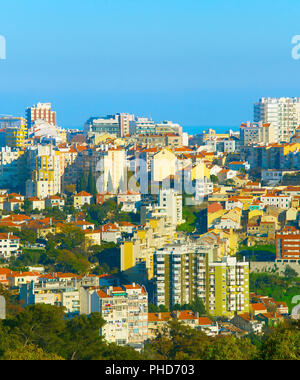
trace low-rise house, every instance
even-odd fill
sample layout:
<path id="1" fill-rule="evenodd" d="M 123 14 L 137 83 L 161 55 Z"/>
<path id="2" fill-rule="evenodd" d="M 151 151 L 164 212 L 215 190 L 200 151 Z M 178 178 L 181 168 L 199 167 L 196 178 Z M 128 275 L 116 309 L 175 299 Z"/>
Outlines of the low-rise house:
<path id="1" fill-rule="evenodd" d="M 84 221 L 77 221 L 75 224 L 75 226 L 83 230 L 83 231 L 88 230 L 94 230 L 95 226 L 95 224 L 90 222 Z"/>
<path id="2" fill-rule="evenodd" d="M 261 322 L 255 319 L 251 314 L 247 313 L 242 313 L 244 314 L 235 315 L 231 321 L 232 324 L 241 329 L 250 333 L 260 334 L 264 331 L 263 330 L 264 323 Z"/>
<path id="3" fill-rule="evenodd" d="M 101 240 L 108 242 L 113 242 L 116 244 L 120 241 L 122 237 L 120 229 L 116 224 L 111 223 L 107 223 L 107 224 L 100 227 L 101 233 Z"/>
<path id="4" fill-rule="evenodd" d="M 45 200 L 45 204 L 46 208 L 59 207 L 57 208 L 61 209 L 65 206 L 65 202 L 64 198 L 60 197 L 56 195 L 52 195 Z"/>
<path id="5" fill-rule="evenodd" d="M 267 309 L 265 305 L 262 303 L 251 303 L 250 306 L 250 312 L 255 316 L 262 313 L 267 313 Z"/>
<path id="6" fill-rule="evenodd" d="M 38 238 L 46 238 L 48 234 L 53 234 L 56 232 L 55 228 L 52 223 L 52 221 L 42 220 L 32 220 L 27 223 L 26 228 L 30 229 L 36 232 Z"/>
<path id="7" fill-rule="evenodd" d="M 133 234 L 136 231 L 137 227 L 133 224 L 125 221 L 123 222 L 118 222 L 118 225 L 120 229 L 121 233 Z"/>
<path id="8" fill-rule="evenodd" d="M 237 230 L 241 228 L 241 222 L 242 210 L 238 208 L 234 208 L 236 209 L 231 210 L 225 214 L 221 217 L 219 222 L 215 224 L 215 228 L 220 229 L 224 229 L 231 230 L 229 229 Z"/>
<path id="9" fill-rule="evenodd" d="M 81 192 L 75 195 L 74 198 L 74 207 L 78 209 L 82 208 L 85 204 L 90 205 L 92 201 L 93 197 L 92 195 L 84 191 L 81 191 Z"/>
<path id="10" fill-rule="evenodd" d="M 89 248 L 89 247 L 97 245 L 101 245 L 101 230 L 87 229 L 85 231 L 84 229 L 85 244 L 85 248 Z"/>
<path id="11" fill-rule="evenodd" d="M 3 206 L 3 210 L 11 212 L 18 211 L 20 211 L 21 210 L 24 203 L 24 201 L 16 199 L 17 198 L 14 198 L 10 199 L 6 200 L 8 201 L 4 201 Z"/>
<path id="12" fill-rule="evenodd" d="M 229 336 L 233 335 L 239 337 L 239 338 L 244 336 L 248 334 L 246 331 L 239 328 L 229 322 L 218 322 L 219 329 L 218 334 L 224 336 Z"/>
<path id="13" fill-rule="evenodd" d="M 266 327 L 274 327 L 283 322 L 284 318 L 282 315 L 276 312 L 270 313 L 266 312 L 268 313 L 262 313 L 257 315 L 256 318 L 259 321 L 265 324 Z"/>
<path id="14" fill-rule="evenodd" d="M 122 193 L 117 195 L 117 201 L 118 205 L 122 205 L 122 211 L 125 212 L 132 212 L 136 213 L 139 208 L 140 208 L 141 200 L 141 193 L 130 191 L 126 192 L 128 193 Z"/>
<path id="15" fill-rule="evenodd" d="M 237 171 L 244 170 L 246 171 L 250 169 L 250 164 L 248 162 L 242 161 L 232 161 L 234 162 L 230 162 L 228 165 L 231 170 Z"/>
<path id="16" fill-rule="evenodd" d="M 33 282 L 37 282 L 40 276 L 40 273 L 34 272 L 22 272 L 24 273 L 18 272 L 12 272 L 11 274 L 7 275 L 7 278 L 9 282 L 9 287 L 19 287 L 24 284 L 27 284 Z"/>
<path id="17" fill-rule="evenodd" d="M 171 316 L 180 322 L 192 328 L 194 328 L 200 330 L 204 332 L 208 335 L 210 336 L 214 336 L 218 334 L 218 326 L 211 321 L 208 317 L 199 317 L 199 315 L 191 310 L 186 310 L 182 311 L 174 311 Z"/>
<path id="18" fill-rule="evenodd" d="M 31 201 L 31 209 L 34 210 L 44 210 L 45 208 L 45 200 L 37 198 L 38 197 L 31 197 L 32 198 L 29 198 L 30 203 Z"/>
<path id="19" fill-rule="evenodd" d="M 30 219 L 31 221 L 31 217 L 24 215 L 15 214 L 11 214 L 11 215 L 3 217 L 1 220 L 1 222 L 11 222 L 16 224 L 21 225 L 28 222 Z"/>
<path id="20" fill-rule="evenodd" d="M 222 169 L 221 171 L 217 173 L 217 176 L 220 183 L 225 182 L 227 180 L 236 178 L 237 174 L 238 174 L 237 171 L 228 169 Z"/>
<path id="21" fill-rule="evenodd" d="M 159 333 L 164 331 L 165 327 L 166 328 L 169 321 L 172 320 L 172 314 L 169 312 L 161 312 L 159 313 L 148 313 L 148 339 L 151 340 L 156 338 Z"/>
<path id="22" fill-rule="evenodd" d="M 7 277 L 7 276 L 11 274 L 13 272 L 9 269 L 7 268 L 0 268 L 0 284 L 5 285 L 3 286 L 7 286 L 9 285 L 9 281 Z"/>
<path id="23" fill-rule="evenodd" d="M 96 195 L 96 204 L 102 205 L 104 202 L 108 200 L 116 197 L 116 194 L 111 193 L 107 192 L 102 192 L 104 193 L 100 193 Z"/>

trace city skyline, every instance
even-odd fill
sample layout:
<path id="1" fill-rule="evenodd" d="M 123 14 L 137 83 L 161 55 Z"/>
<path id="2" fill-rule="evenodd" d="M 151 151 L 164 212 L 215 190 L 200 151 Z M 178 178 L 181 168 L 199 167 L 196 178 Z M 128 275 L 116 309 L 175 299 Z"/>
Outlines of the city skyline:
<path id="1" fill-rule="evenodd" d="M 205 4 L 189 0 L 185 2 L 166 0 L 162 3 L 157 1 L 104 1 L 71 2 L 67 0 L 62 5 L 59 1 L 43 2 L 32 1 L 30 8 L 18 1 L 3 4 L 0 17 L 1 33 L 6 39 L 6 60 L 0 61 L 0 113 L 18 114 L 29 105 L 39 101 L 53 103 L 59 116 L 59 125 L 71 127 L 82 126 L 90 115 L 126 112 L 148 116 L 156 120 L 170 119 L 184 126 L 217 126 L 232 127 L 253 118 L 252 104 L 261 97 L 298 96 L 300 62 L 292 57 L 292 38 L 299 34 L 297 18 L 300 5 L 291 0 L 289 8 L 283 0 L 262 2 L 256 1 L 241 5 L 237 0 L 230 0 L 224 4 L 218 0 Z M 268 22 L 268 34 L 264 31 Z"/>

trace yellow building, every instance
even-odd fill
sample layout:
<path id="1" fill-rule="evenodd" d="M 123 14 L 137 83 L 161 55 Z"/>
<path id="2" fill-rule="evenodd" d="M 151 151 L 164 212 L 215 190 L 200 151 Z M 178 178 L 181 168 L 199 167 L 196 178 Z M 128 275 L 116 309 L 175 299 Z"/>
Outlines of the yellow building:
<path id="1" fill-rule="evenodd" d="M 156 250 L 170 243 L 177 237 L 175 228 L 164 216 L 163 218 L 151 219 L 147 221 L 146 225 L 135 233 L 131 241 L 126 241 L 121 244 L 120 260 L 121 264 L 121 271 L 125 272 L 133 280 L 137 282 L 143 280 L 152 280 L 154 272 L 153 255 Z"/>
<path id="2" fill-rule="evenodd" d="M 249 312 L 249 263 L 243 262 L 237 262 L 235 257 L 224 257 L 221 262 L 215 262 L 209 264 L 207 284 L 206 293 L 207 291 L 206 304 L 206 308 L 209 313 L 214 316 L 222 316 L 233 317 L 236 311 L 239 314 Z"/>
<path id="3" fill-rule="evenodd" d="M 26 120 L 24 119 L 20 119 L 23 121 L 20 127 L 9 127 L 5 129 L 5 142 L 6 146 L 13 147 L 23 147 L 24 145 L 25 139 L 27 138 L 28 130 L 26 126 Z"/>

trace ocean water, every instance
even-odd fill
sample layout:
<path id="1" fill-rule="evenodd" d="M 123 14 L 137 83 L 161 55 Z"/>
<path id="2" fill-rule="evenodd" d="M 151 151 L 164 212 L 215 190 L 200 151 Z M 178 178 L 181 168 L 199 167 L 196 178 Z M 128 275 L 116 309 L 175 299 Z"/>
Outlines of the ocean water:
<path id="1" fill-rule="evenodd" d="M 218 133 L 228 133 L 229 130 L 238 131 L 240 127 L 234 126 L 184 126 L 183 124 L 183 131 L 191 135 L 199 134 L 209 129 L 213 129 L 214 130 Z M 83 130 L 83 126 L 76 126 L 78 127 L 72 126 L 63 127 L 66 129 L 76 129 Z"/>

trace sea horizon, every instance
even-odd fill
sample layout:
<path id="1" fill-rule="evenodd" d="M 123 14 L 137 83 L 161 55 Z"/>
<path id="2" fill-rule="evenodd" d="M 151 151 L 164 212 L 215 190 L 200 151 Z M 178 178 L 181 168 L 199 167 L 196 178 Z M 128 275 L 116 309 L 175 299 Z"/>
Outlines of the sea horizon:
<path id="1" fill-rule="evenodd" d="M 203 131 L 207 131 L 208 129 L 212 129 L 216 131 L 218 133 L 228 133 L 230 129 L 231 130 L 236 131 L 238 130 L 238 128 L 234 126 L 204 126 L 206 125 L 198 126 L 188 126 L 182 125 L 183 131 L 183 132 L 187 133 L 191 135 L 194 135 L 202 133 Z M 67 127 L 62 127 L 65 129 L 83 130 L 83 126 L 65 126 Z"/>

